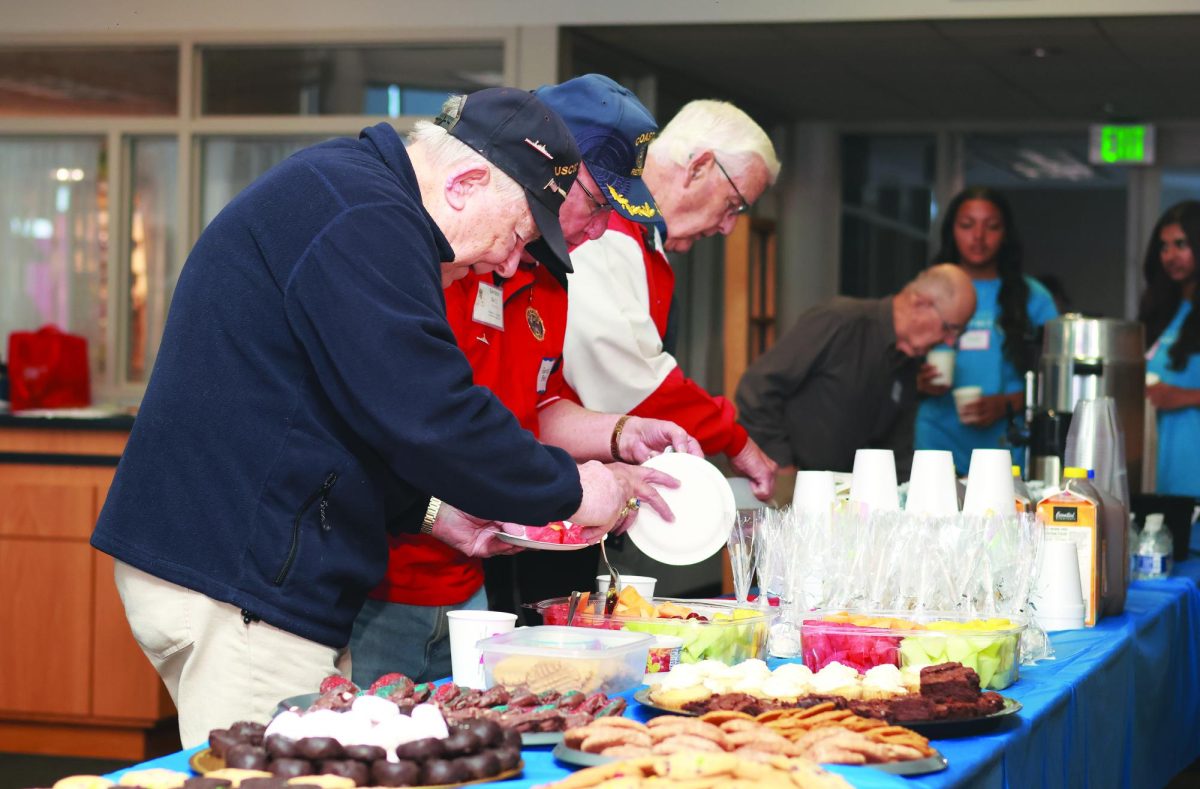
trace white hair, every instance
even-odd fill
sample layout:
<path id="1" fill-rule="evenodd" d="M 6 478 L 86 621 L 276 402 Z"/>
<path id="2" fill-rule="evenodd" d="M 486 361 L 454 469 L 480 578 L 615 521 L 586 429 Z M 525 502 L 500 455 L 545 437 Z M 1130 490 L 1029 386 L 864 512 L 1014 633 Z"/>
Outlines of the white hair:
<path id="1" fill-rule="evenodd" d="M 442 172 L 464 163 L 486 166 L 490 172 L 495 191 L 500 198 L 507 201 L 525 200 L 524 189 L 506 173 L 469 146 L 449 133 L 445 128 L 429 121 L 417 121 L 408 135 L 409 144 L 421 144 L 427 162 L 438 171 Z M 444 105 L 443 111 L 460 106 L 463 96 L 451 96 Z"/>
<path id="2" fill-rule="evenodd" d="M 767 168 L 770 183 L 774 183 L 780 170 L 780 164 L 770 138 L 751 117 L 731 103 L 713 100 L 695 100 L 685 105 L 660 132 L 651 145 L 651 150 L 683 167 L 698 152 L 710 150 L 719 155 L 724 166 L 728 169 L 744 172 L 752 156 L 757 156 Z"/>

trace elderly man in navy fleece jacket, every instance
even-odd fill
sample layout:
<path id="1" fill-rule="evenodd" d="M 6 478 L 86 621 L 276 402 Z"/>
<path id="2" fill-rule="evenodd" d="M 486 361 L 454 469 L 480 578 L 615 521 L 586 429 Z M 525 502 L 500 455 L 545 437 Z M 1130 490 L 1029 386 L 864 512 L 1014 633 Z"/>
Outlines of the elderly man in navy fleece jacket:
<path id="1" fill-rule="evenodd" d="M 155 369 L 91 543 L 116 558 L 116 581 L 135 637 L 162 677 L 179 709 L 183 745 L 205 742 L 209 730 L 242 719 L 265 720 L 280 698 L 314 690 L 325 675 L 349 671 L 344 648 L 363 598 L 385 571 L 388 524 L 410 524 L 476 556 L 504 549 L 480 519 L 536 524 L 567 518 L 588 526 L 593 540 L 629 516 L 629 486 L 595 461 L 578 467 L 565 452 L 539 444 L 489 392 L 472 384 L 471 372 L 446 321 L 441 288 L 473 267 L 480 273 L 505 265 L 539 234 L 556 254 L 567 255 L 557 215 L 578 169 L 579 151 L 563 122 L 529 93 L 493 88 L 451 103 L 439 122 L 456 134 L 416 141 L 409 150 L 386 123 L 301 151 L 264 175 L 232 201 L 200 236 L 177 285 Z"/>

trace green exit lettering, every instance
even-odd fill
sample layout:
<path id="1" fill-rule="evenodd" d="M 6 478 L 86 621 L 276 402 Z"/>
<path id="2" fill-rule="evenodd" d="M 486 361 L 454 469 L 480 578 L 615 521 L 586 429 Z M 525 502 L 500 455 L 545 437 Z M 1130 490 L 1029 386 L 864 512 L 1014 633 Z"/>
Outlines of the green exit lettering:
<path id="1" fill-rule="evenodd" d="M 1106 126 L 1102 128 L 1101 139 L 1101 157 L 1106 163 L 1139 162 L 1144 161 L 1145 155 L 1145 126 Z"/>

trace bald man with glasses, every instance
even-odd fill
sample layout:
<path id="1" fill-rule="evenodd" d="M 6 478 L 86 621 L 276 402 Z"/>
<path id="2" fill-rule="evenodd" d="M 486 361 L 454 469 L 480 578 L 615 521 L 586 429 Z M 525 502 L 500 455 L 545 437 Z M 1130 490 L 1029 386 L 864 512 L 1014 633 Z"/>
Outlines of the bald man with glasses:
<path id="1" fill-rule="evenodd" d="M 772 459 L 786 469 L 851 471 L 856 449 L 870 447 L 894 449 L 902 477 L 911 465 L 917 376 L 926 353 L 938 343 L 954 344 L 975 309 L 975 291 L 968 276 L 955 264 L 940 264 L 924 271 L 897 294 L 881 299 L 838 298 L 807 311 L 779 341 L 747 369 L 737 388 L 736 401 L 743 423 Z"/>

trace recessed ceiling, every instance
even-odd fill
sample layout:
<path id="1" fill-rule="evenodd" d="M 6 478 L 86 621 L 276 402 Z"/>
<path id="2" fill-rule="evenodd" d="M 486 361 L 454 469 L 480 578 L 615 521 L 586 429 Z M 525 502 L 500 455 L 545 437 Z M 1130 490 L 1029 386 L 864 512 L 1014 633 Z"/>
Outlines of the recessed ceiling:
<path id="1" fill-rule="evenodd" d="M 1098 121 L 1114 118 L 1164 122 L 1200 117 L 1200 17 L 1196 16 L 1005 20 L 969 20 L 761 25 L 672 25 L 569 28 L 567 33 L 574 72 L 590 69 L 634 75 L 654 73 L 692 93 L 730 99 L 760 114 L 780 120 L 891 121 Z M 1034 56 L 1038 48 L 1049 56 Z"/>

